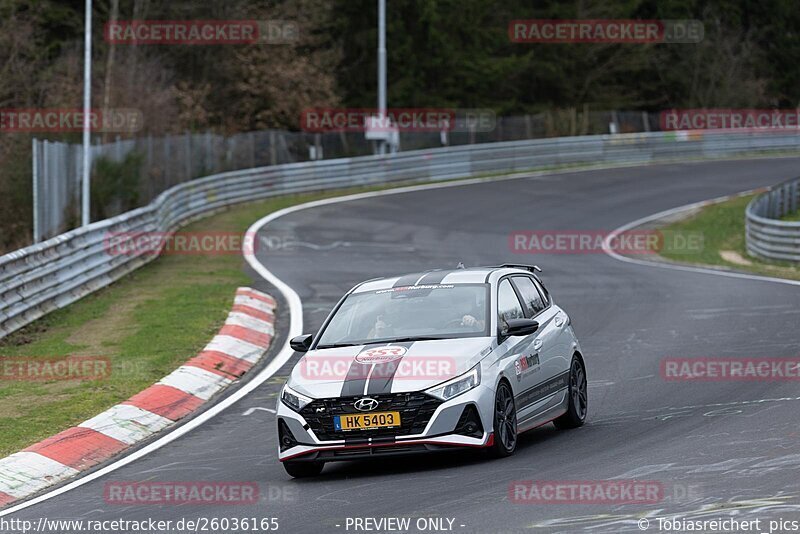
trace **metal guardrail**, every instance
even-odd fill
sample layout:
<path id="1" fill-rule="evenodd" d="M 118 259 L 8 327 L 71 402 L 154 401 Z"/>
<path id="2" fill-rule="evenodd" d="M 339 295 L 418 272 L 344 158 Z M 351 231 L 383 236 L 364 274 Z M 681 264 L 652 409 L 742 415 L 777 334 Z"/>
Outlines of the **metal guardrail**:
<path id="1" fill-rule="evenodd" d="M 113 218 L 97 222 L 0 257 L 0 338 L 54 310 L 61 308 L 109 284 L 155 258 L 153 253 L 112 254 L 105 243 L 111 234 L 144 232 L 170 232 L 194 220 L 239 203 L 287 194 L 401 182 L 438 181 L 491 173 L 504 173 L 571 164 L 622 164 L 693 158 L 715 157 L 757 152 L 796 151 L 800 149 L 800 135 L 787 134 L 655 132 L 649 133 L 558 138 L 460 146 L 404 152 L 383 156 L 369 156 L 286 164 L 217 174 L 178 185 L 164 192 L 148 205 Z"/>
<path id="2" fill-rule="evenodd" d="M 797 212 L 800 207 L 800 177 L 774 187 L 753 199 L 748 205 L 746 211 L 746 246 L 749 254 L 766 259 L 800 262 L 800 222 L 778 220 L 783 216 Z"/>
<path id="3" fill-rule="evenodd" d="M 91 159 L 94 168 L 103 158 L 121 164 L 130 154 L 136 158 L 128 162 L 127 171 L 139 173 L 134 195 L 137 203 L 132 205 L 134 190 L 98 197 L 93 208 L 100 208 L 110 217 L 152 201 L 162 192 L 173 186 L 210 174 L 312 160 L 362 156 L 374 153 L 374 142 L 367 140 L 363 132 L 348 131 L 302 132 L 264 130 L 239 133 L 226 137 L 211 132 L 171 135 L 159 137 L 145 136 L 91 145 Z M 546 111 L 539 114 L 497 117 L 492 110 L 466 109 L 455 112 L 450 130 L 443 131 L 400 131 L 400 148 L 407 151 L 469 144 L 540 139 L 558 135 L 588 135 L 608 133 L 612 127 L 621 133 L 659 131 L 660 113 L 640 111 L 580 111 L 569 107 L 556 112 Z M 82 144 L 32 139 L 33 198 L 33 242 L 37 243 L 66 231 L 81 217 Z"/>

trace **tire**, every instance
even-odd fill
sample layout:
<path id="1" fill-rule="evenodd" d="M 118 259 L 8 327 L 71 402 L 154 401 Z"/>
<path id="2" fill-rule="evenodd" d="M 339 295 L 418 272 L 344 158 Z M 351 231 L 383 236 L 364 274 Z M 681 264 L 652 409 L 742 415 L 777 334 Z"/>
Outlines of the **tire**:
<path id="1" fill-rule="evenodd" d="M 502 380 L 497 387 L 495 398 L 494 419 L 494 439 L 493 444 L 489 450 L 490 455 L 496 458 L 506 457 L 512 455 L 515 451 L 517 443 L 517 417 L 513 393 L 508 383 Z"/>
<path id="2" fill-rule="evenodd" d="M 560 429 L 567 429 L 576 428 L 582 426 L 585 422 L 588 409 L 588 385 L 585 367 L 582 360 L 576 355 L 574 355 L 570 367 L 568 396 L 569 394 L 569 405 L 566 413 L 553 421 L 556 427 Z"/>
<path id="3" fill-rule="evenodd" d="M 320 462 L 306 461 L 302 462 L 292 461 L 285 461 L 283 465 L 287 473 L 294 478 L 304 478 L 317 476 L 321 474 L 324 466 L 324 462 Z"/>

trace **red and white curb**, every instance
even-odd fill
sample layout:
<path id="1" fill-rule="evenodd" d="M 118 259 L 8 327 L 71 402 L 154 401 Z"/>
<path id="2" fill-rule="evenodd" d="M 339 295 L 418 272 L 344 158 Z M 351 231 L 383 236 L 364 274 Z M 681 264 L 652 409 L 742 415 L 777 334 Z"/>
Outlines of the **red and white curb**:
<path id="1" fill-rule="evenodd" d="M 199 354 L 152 386 L 123 402 L 80 424 L 0 460 L 0 506 L 25 498 L 49 486 L 62 481 L 94 466 L 162 430 L 194 411 L 213 396 L 227 387 L 251 368 L 266 352 L 274 335 L 274 314 L 276 303 L 271 296 L 250 288 L 238 288 L 233 307 L 220 331 Z"/>

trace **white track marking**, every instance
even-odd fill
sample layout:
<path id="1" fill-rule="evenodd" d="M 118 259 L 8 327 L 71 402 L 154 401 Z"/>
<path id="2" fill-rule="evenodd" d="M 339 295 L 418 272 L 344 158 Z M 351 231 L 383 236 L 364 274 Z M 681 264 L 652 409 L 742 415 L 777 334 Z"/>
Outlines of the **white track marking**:
<path id="1" fill-rule="evenodd" d="M 245 259 L 258 274 L 282 293 L 289 306 L 290 318 L 286 341 L 280 351 L 264 369 L 239 389 L 204 412 L 160 438 L 128 455 L 100 469 L 53 490 L 0 512 L 1 517 L 17 512 L 77 488 L 117 470 L 159 449 L 194 430 L 246 396 L 272 377 L 295 354 L 289 345 L 289 339 L 303 333 L 302 300 L 293 289 L 276 276 L 251 253 L 245 253 Z M 322 206 L 382 196 L 435 189 L 466 186 L 485 183 L 567 174 L 589 172 L 598 170 L 629 167 L 648 167 L 638 162 L 630 165 L 602 165 L 586 167 L 515 174 L 508 176 L 477 178 L 441 183 L 407 186 L 394 189 L 368 192 L 324 199 L 285 208 L 270 214 L 255 222 L 246 232 L 243 250 L 253 250 L 254 240 L 260 230 L 269 223 L 291 213 Z M 697 269 L 697 271 L 715 274 L 729 274 L 709 270 Z M 768 281 L 787 282 L 781 279 L 763 278 Z M 650 165 L 664 165 L 668 162 L 654 162 Z M 732 159 L 759 159 L 755 158 L 727 158 Z M 724 157 L 712 161 L 725 161 Z M 646 265 L 659 265 L 642 262 Z"/>
<path id="2" fill-rule="evenodd" d="M 770 282 L 796 286 L 800 286 L 800 281 L 767 276 L 726 271 L 721 269 L 717 269 L 643 260 L 624 256 L 613 250 L 611 243 L 619 234 L 626 232 L 643 224 L 685 211 L 703 207 L 730 199 L 754 193 L 761 190 L 760 188 L 732 195 L 723 196 L 710 200 L 698 202 L 674 208 L 635 220 L 616 229 L 607 236 L 603 243 L 603 251 L 612 258 L 623 262 L 652 267 L 703 274 L 707 274 L 749 280 Z"/>
<path id="3" fill-rule="evenodd" d="M 248 416 L 257 411 L 265 411 L 274 414 L 276 414 L 276 410 L 270 408 L 260 407 L 254 407 L 249 409 L 242 413 L 242 416 Z"/>

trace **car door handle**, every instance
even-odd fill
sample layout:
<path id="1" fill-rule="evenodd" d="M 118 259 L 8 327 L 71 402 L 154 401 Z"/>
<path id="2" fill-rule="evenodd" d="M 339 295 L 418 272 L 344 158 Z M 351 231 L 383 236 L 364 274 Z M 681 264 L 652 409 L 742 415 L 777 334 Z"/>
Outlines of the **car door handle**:
<path id="1" fill-rule="evenodd" d="M 556 327 L 560 327 L 564 324 L 564 320 L 561 315 L 557 315 L 554 320 Z"/>

